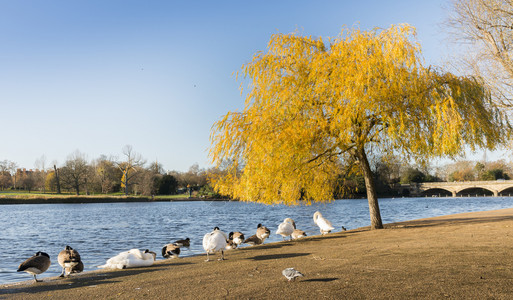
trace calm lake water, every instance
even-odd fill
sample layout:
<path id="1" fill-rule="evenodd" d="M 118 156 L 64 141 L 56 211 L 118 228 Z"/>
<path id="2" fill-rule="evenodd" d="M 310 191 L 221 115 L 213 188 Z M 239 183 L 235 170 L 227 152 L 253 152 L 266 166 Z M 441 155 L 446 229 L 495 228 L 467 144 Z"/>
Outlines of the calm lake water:
<path id="1" fill-rule="evenodd" d="M 338 200 L 328 204 L 317 204 L 288 207 L 283 205 L 268 206 L 259 204 L 229 201 L 223 202 L 169 202 L 137 203 L 75 204 L 0 205 L 0 275 L 0 284 L 29 280 L 33 277 L 25 272 L 16 273 L 18 265 L 37 251 L 47 252 L 51 256 L 52 264 L 47 272 L 38 275 L 38 279 L 61 274 L 61 269 L 57 262 L 57 255 L 67 244 L 80 252 L 86 271 L 95 270 L 109 258 L 121 252 L 134 248 L 149 249 L 157 253 L 157 259 L 163 259 L 160 255 L 163 245 L 188 236 L 191 240 L 191 249 L 183 248 L 181 257 L 202 254 L 202 236 L 217 226 L 227 233 L 231 231 L 241 231 L 248 237 L 254 234 L 259 222 L 271 229 L 271 236 L 264 243 L 274 242 L 282 240 L 281 236 L 275 234 L 278 225 L 287 217 L 294 219 L 298 228 L 306 231 L 308 235 L 318 235 L 319 231 L 312 219 L 313 213 L 318 210 L 333 223 L 336 231 L 340 231 L 342 226 L 351 229 L 370 225 L 367 199 L 362 200 Z M 387 223 L 473 211 L 492 210 L 513 207 L 513 197 L 475 197 L 471 198 L 413 198 L 379 199 L 383 222 Z"/>

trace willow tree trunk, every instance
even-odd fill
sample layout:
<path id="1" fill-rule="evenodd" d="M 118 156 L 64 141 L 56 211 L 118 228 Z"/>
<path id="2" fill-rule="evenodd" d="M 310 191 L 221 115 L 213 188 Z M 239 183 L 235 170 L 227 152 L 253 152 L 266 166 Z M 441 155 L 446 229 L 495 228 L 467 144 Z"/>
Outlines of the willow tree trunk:
<path id="1" fill-rule="evenodd" d="M 367 192 L 368 201 L 371 223 L 371 229 L 383 229 L 382 219 L 381 218 L 378 200 L 375 188 L 375 184 L 373 175 L 364 149 L 358 149 L 356 155 L 359 161 L 361 170 L 364 176 L 365 184 Z"/>

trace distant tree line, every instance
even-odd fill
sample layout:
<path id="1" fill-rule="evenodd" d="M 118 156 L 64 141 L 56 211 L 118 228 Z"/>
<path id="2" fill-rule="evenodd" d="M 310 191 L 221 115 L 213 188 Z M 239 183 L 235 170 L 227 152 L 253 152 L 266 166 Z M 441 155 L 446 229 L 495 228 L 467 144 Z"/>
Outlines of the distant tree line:
<path id="1" fill-rule="evenodd" d="M 103 155 L 88 162 L 84 153 L 76 151 L 68 156 L 63 164 L 52 163 L 48 165 L 44 156 L 37 160 L 35 170 L 22 169 L 14 162 L 7 160 L 0 161 L 0 190 L 24 190 L 29 192 L 36 191 L 46 193 L 103 194 L 118 193 L 128 195 L 142 195 L 146 196 L 184 194 L 191 192 L 192 196 L 197 197 L 220 198 L 211 185 L 209 179 L 222 173 L 223 169 L 201 169 L 198 164 L 192 165 L 187 172 L 165 171 L 161 163 L 155 162 L 147 163 L 140 154 L 134 152 L 131 146 L 125 146 L 122 150 L 123 156 L 119 159 Z M 425 182 L 494 180 L 501 179 L 509 180 L 513 171 L 513 166 L 503 160 L 490 162 L 462 160 L 439 167 L 423 166 L 406 163 L 397 156 L 385 156 L 371 157 L 371 167 L 379 197 L 396 196 L 395 185 Z M 337 185 L 335 198 L 357 198 L 365 197 L 366 193 L 364 178 L 358 169 L 345 169 L 340 165 L 340 174 Z"/>
<path id="2" fill-rule="evenodd" d="M 69 155 L 64 163 L 60 165 L 55 162 L 48 165 L 44 156 L 37 160 L 34 170 L 19 167 L 15 162 L 7 160 L 0 161 L 0 190 L 24 190 L 29 192 L 36 191 L 46 193 L 72 193 L 77 195 L 106 194 L 118 193 L 128 195 L 142 195 L 146 196 L 179 194 L 186 193 L 190 190 L 192 195 L 198 197 L 217 197 L 207 182 L 207 177 L 211 170 L 201 169 L 196 163 L 186 172 L 172 171 L 166 172 L 161 164 L 157 162 L 147 163 L 143 157 L 134 151 L 131 146 L 127 145 L 122 150 L 123 156 L 119 159 L 103 155 L 95 159 L 89 161 L 83 153 L 76 151 Z"/>

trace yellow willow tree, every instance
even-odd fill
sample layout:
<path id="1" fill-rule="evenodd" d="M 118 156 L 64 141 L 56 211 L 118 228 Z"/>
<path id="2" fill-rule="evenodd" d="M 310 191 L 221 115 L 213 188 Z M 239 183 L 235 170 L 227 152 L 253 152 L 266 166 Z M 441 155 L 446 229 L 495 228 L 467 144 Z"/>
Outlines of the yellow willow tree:
<path id="1" fill-rule="evenodd" d="M 287 34 L 276 34 L 271 37 L 267 52 L 257 53 L 251 62 L 242 67 L 241 75 L 251 80 L 243 112 L 230 112 L 214 124 L 211 136 L 210 156 L 215 164 L 224 167 L 225 173 L 212 179 L 216 190 L 237 199 L 271 204 L 275 203 L 298 204 L 301 199 L 308 201 L 332 201 L 341 163 L 355 162 L 364 176 L 371 219 L 371 229 L 383 228 L 375 186 L 368 159 L 368 151 L 402 154 L 409 158 L 425 159 L 432 156 L 452 156 L 461 153 L 466 145 L 473 149 L 483 147 L 492 149 L 502 142 L 509 126 L 508 120 L 493 106 L 488 93 L 476 78 L 459 77 L 422 66 L 420 47 L 415 41 L 415 29 L 408 25 L 397 25 L 389 28 L 364 31 L 357 29 L 344 30 L 340 35 L 326 43 L 323 39 Z"/>

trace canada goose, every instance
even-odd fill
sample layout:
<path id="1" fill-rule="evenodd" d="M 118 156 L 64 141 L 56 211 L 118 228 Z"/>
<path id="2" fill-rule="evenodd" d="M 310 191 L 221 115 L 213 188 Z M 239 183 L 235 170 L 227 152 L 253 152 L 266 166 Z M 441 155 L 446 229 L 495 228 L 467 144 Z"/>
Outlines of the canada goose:
<path id="1" fill-rule="evenodd" d="M 297 239 L 300 238 L 305 237 L 307 236 L 305 232 L 306 231 L 298 230 L 300 229 L 295 229 L 291 235 L 292 240 L 293 239 Z"/>
<path id="2" fill-rule="evenodd" d="M 282 273 L 288 280 L 289 281 L 294 281 L 296 277 L 303 277 L 304 275 L 300 272 L 296 270 L 293 268 L 287 268 L 283 270 Z"/>
<path id="3" fill-rule="evenodd" d="M 228 236 L 227 242 L 226 249 L 235 249 L 239 246 L 244 242 L 244 235 L 240 232 L 230 232 Z"/>
<path id="4" fill-rule="evenodd" d="M 227 244 L 227 235 L 223 232 L 216 226 L 213 231 L 204 235 L 203 240 L 203 247 L 206 252 L 207 256 L 206 262 L 210 261 L 209 260 L 209 253 L 214 253 L 217 251 L 221 251 L 221 258 L 218 260 L 224 260 L 224 250 Z"/>
<path id="5" fill-rule="evenodd" d="M 261 239 L 263 244 L 263 241 L 265 241 L 265 239 L 269 237 L 270 233 L 270 230 L 266 227 L 261 224 L 258 224 L 256 233 L 257 237 Z"/>
<path id="6" fill-rule="evenodd" d="M 190 247 L 190 238 L 185 238 L 187 239 L 183 239 L 175 241 L 174 244 L 178 245 L 180 247 Z"/>
<path id="7" fill-rule="evenodd" d="M 334 229 L 331 222 L 323 217 L 321 213 L 318 211 L 316 211 L 313 216 L 314 223 L 320 228 L 320 231 L 322 235 L 324 235 L 330 232 Z"/>
<path id="8" fill-rule="evenodd" d="M 234 233 L 230 233 L 232 239 L 234 244 L 238 247 L 239 246 L 243 243 L 244 239 L 245 238 L 243 233 L 239 232 L 232 232 Z M 229 237 L 230 239 L 230 236 Z"/>
<path id="9" fill-rule="evenodd" d="M 26 272 L 33 275 L 35 282 L 39 282 L 42 280 L 37 280 L 36 275 L 45 272 L 49 267 L 51 263 L 50 257 L 47 253 L 43 252 L 37 252 L 35 255 L 29 258 L 19 265 L 17 272 L 25 271 Z"/>
<path id="10" fill-rule="evenodd" d="M 290 218 L 286 218 L 278 227 L 276 234 L 278 234 L 282 236 L 284 241 L 287 236 L 291 236 L 295 229 L 296 228 L 294 220 L 293 220 Z"/>
<path id="11" fill-rule="evenodd" d="M 62 268 L 62 272 L 60 277 L 68 276 L 72 273 L 79 273 L 83 271 L 84 267 L 83 262 L 82 264 L 81 258 L 78 252 L 71 247 L 67 245 L 64 250 L 61 251 L 58 255 L 58 263 Z"/>
<path id="12" fill-rule="evenodd" d="M 259 245 L 263 243 L 265 241 L 261 239 L 260 239 L 256 234 L 251 236 L 245 240 L 244 239 L 244 243 L 246 243 L 252 245 Z"/>
<path id="13" fill-rule="evenodd" d="M 162 256 L 165 258 L 178 258 L 180 253 L 180 247 L 176 242 L 174 243 L 165 245 L 162 249 Z"/>
<path id="14" fill-rule="evenodd" d="M 131 249 L 131 250 L 119 253 L 119 254 L 107 260 L 106 264 L 98 267 L 99 268 L 125 269 L 127 268 L 140 267 L 151 266 L 154 262 L 156 258 L 156 253 L 151 251 L 147 249 L 143 252 L 138 249 Z"/>

